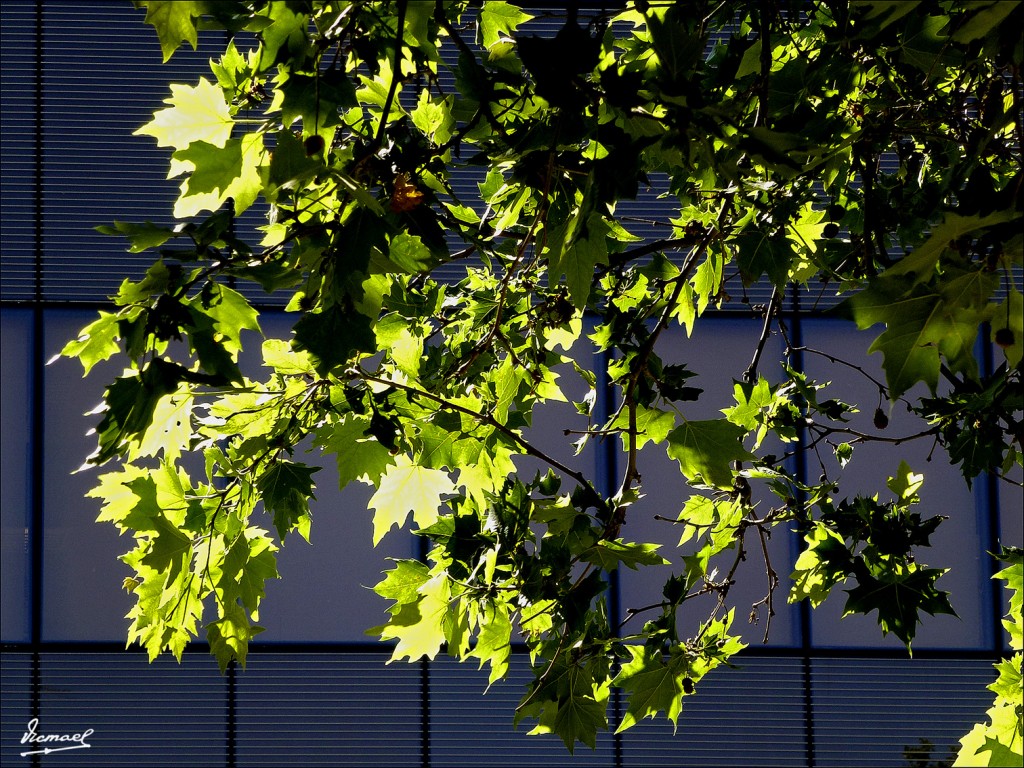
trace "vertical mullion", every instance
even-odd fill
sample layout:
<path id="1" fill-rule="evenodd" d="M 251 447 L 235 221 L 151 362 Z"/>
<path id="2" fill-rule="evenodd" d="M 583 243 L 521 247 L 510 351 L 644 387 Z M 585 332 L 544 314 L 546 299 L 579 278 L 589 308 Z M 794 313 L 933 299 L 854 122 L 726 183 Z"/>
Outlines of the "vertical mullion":
<path id="1" fill-rule="evenodd" d="M 43 114 L 44 15 L 43 0 L 35 1 L 34 143 L 33 237 L 34 259 L 34 287 L 32 307 L 32 330 L 30 370 L 30 444 L 29 575 L 30 641 L 32 648 L 31 691 L 31 714 L 33 718 L 41 718 L 41 666 L 40 645 L 42 641 L 43 559 L 43 527 L 44 519 L 43 496 L 45 486 L 43 478 L 44 454 L 45 400 L 43 396 L 44 381 L 43 248 Z M 41 756 L 37 753 L 32 756 L 32 766 L 41 766 Z"/>
<path id="2" fill-rule="evenodd" d="M 421 736 L 420 741 L 421 763 L 422 768 L 428 768 L 431 764 L 431 748 L 430 683 L 431 665 L 429 660 L 425 657 L 420 660 L 420 690 L 421 720 L 420 724 Z M 429 554 L 430 546 L 429 538 L 422 536 L 417 536 L 415 542 L 418 560 L 425 563 Z"/>
<path id="3" fill-rule="evenodd" d="M 1000 532 L 1000 513 L 998 478 L 994 472 L 987 472 L 976 485 L 975 495 L 979 538 L 983 541 L 988 552 L 997 553 L 1001 551 Z M 984 622 L 982 640 L 992 651 L 996 659 L 1003 656 L 1003 588 L 999 581 L 990 578 L 988 582 L 989 620 Z M 976 357 L 980 359 L 981 377 L 988 377 L 994 373 L 995 367 L 991 344 L 986 341 L 990 336 L 990 328 L 986 322 L 976 342 Z M 988 567 L 982 566 L 984 573 L 991 577 L 999 570 L 998 562 L 993 558 L 983 558 Z"/>
<path id="4" fill-rule="evenodd" d="M 596 453 L 595 461 L 598 490 L 609 498 L 616 492 L 615 484 L 618 472 L 618 454 L 616 440 L 610 437 L 603 437 L 599 443 L 600 449 Z M 608 367 L 611 360 L 610 352 L 605 351 L 594 356 L 598 385 L 598 410 L 600 423 L 606 424 L 614 412 L 614 390 L 608 374 Z M 619 568 L 609 573 L 609 582 L 607 602 L 608 619 L 610 626 L 615 630 L 621 621 L 621 604 Z M 613 764 L 618 768 L 624 766 L 623 741 L 623 734 L 612 731 Z M 614 687 L 611 693 L 611 704 L 613 724 L 617 725 L 622 716 L 622 691 Z"/>
<path id="5" fill-rule="evenodd" d="M 225 760 L 226 768 L 234 768 L 237 764 L 237 754 L 236 750 L 237 738 L 237 664 L 232 660 L 226 670 L 226 718 L 225 729 L 226 739 Z"/>
<path id="6" fill-rule="evenodd" d="M 421 725 L 421 768 L 429 768 L 431 764 L 431 728 L 430 705 L 430 662 L 426 657 L 420 660 Z"/>
<path id="7" fill-rule="evenodd" d="M 807 600 L 799 602 L 799 629 L 801 648 L 802 699 L 804 720 L 805 752 L 805 763 L 808 768 L 815 768 L 815 733 L 811 654 L 813 649 L 813 628 L 811 618 L 811 608 Z M 803 372 L 804 366 L 804 357 L 801 349 L 804 344 L 801 318 L 799 289 L 794 285 L 792 296 L 790 330 L 791 343 L 794 348 L 790 350 L 791 364 L 796 371 Z M 794 471 L 798 480 L 804 484 L 808 484 L 806 458 L 802 450 L 798 450 L 794 457 Z M 806 442 L 806 429 L 801 425 L 797 426 L 798 445 L 804 446 Z M 802 506 L 806 501 L 805 494 L 797 489 L 797 503 Z M 802 546 L 802 542 L 799 538 L 800 534 L 796 532 L 798 548 Z"/>

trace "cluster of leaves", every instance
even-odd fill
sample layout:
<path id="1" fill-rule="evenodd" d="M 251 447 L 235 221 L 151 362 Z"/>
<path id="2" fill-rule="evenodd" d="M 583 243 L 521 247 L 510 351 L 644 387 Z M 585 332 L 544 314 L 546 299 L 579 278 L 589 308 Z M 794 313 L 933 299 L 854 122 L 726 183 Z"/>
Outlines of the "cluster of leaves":
<path id="1" fill-rule="evenodd" d="M 912 551 L 913 547 L 929 545 L 929 538 L 944 518 L 935 516 L 925 520 L 910 508 L 920 500 L 917 492 L 923 483 L 923 475 L 915 474 L 902 462 L 897 475 L 889 479 L 888 486 L 895 498 L 890 504 L 880 505 L 876 497 L 844 500 L 836 504 L 829 498 L 819 499 L 820 516 L 805 536 L 806 547 L 797 560 L 792 576 L 794 583 L 790 596 L 791 603 L 807 598 L 815 608 L 828 597 L 833 587 L 852 576 L 858 585 L 849 591 L 844 614 L 878 612 L 878 620 L 883 633 L 892 632 L 910 647 L 915 634 L 920 612 L 954 614 L 947 595 L 934 586 L 944 570 L 919 566 Z"/>
<path id="2" fill-rule="evenodd" d="M 961 748 L 953 766 L 1004 766 L 1019 765 L 1024 758 L 1024 636 L 1024 551 L 1017 548 L 1006 548 L 996 556 L 1006 566 L 993 577 L 1005 581 L 1009 599 L 1008 611 L 1003 624 L 1009 636 L 1010 648 L 1017 653 L 995 665 L 998 675 L 997 680 L 987 687 L 996 695 L 993 705 L 987 712 L 988 722 L 977 724 L 961 741 Z"/>
<path id="3" fill-rule="evenodd" d="M 769 335 L 787 332 L 780 312 L 785 292 L 819 283 L 850 294 L 842 309 L 862 327 L 885 324 L 873 347 L 885 356 L 875 427 L 885 429 L 884 397 L 895 402 L 923 381 L 933 398 L 918 406 L 967 474 L 1013 471 L 1020 454 L 1021 295 L 1012 269 L 1022 263 L 1020 231 L 1021 47 L 1017 3 L 887 2 L 772 4 L 739 2 L 637 3 L 611 15 L 567 8 L 553 37 L 530 34 L 532 15 L 506 2 L 348 0 L 141 2 L 168 58 L 205 28 L 227 29 L 232 41 L 197 84 L 173 84 L 167 106 L 137 132 L 172 150 L 170 176 L 183 178 L 174 211 L 180 225 L 118 222 L 104 229 L 160 255 L 142 280 L 125 282 L 107 311 L 63 350 L 87 369 L 117 354 L 129 368 L 107 388 L 92 464 L 122 463 L 99 479 L 102 516 L 136 538 L 127 585 L 138 597 L 130 632 L 154 656 L 204 630 L 222 667 L 244 658 L 278 546 L 292 532 L 309 538 L 317 466 L 295 458 L 301 445 L 336 458 L 341 484 L 372 485 L 373 543 L 407 524 L 428 543 L 426 559 L 397 561 L 375 590 L 393 603 L 377 635 L 394 643 L 394 658 L 433 658 L 440 650 L 489 665 L 492 683 L 506 676 L 512 643 L 526 644 L 536 674 L 515 714 L 564 739 L 594 746 L 613 687 L 625 694 L 620 731 L 662 712 L 674 723 L 697 682 L 740 650 L 729 592 L 752 535 L 764 556 L 768 617 L 778 583 L 765 543 L 775 525 L 796 525 L 809 544 L 796 566 L 792 598 L 820 603 L 835 585 L 853 576 L 847 612 L 877 612 L 881 626 L 910 644 L 921 612 L 951 612 L 934 570 L 912 557 L 940 522 L 910 511 L 921 479 L 903 464 L 889 484 L 896 500 L 835 501 L 837 477 L 809 484 L 768 448 L 781 444 L 793 455 L 829 443 L 844 466 L 857 444 L 877 437 L 848 427 L 853 410 L 793 367 L 774 385 L 757 371 Z M 659 341 L 670 326 L 692 332 L 704 313 L 765 280 L 775 291 L 768 305 L 747 308 L 757 327 L 751 366 L 736 373 L 735 402 L 719 419 L 694 419 L 688 406 L 702 394 L 686 367 L 661 360 Z M 642 492 L 641 449 L 649 444 L 679 463 L 681 541 L 677 553 L 629 539 L 629 518 Z M 621 442 L 623 472 L 616 485 L 574 468 L 532 438 L 536 408 L 578 390 L 575 451 L 596 440 Z M 244 339 L 260 333 L 257 312 L 237 288 L 247 282 L 288 295 L 294 338 L 261 342 L 266 379 L 255 380 L 238 365 Z M 612 571 L 666 564 L 673 572 L 650 606 L 610 617 L 604 595 Z M 615 209 L 659 177 L 674 211 L 660 240 L 641 241 Z M 994 375 L 982 382 L 973 349 L 986 323 L 1005 358 Z M 258 202 L 268 212 L 258 245 L 239 240 L 233 220 Z M 596 350 L 608 358 L 613 413 L 596 410 L 600 383 L 586 362 Z M 679 608 L 700 595 L 713 605 L 692 636 L 680 636 Z M 982 450 L 958 449 L 963 424 L 986 434 Z M 476 168 L 478 196 L 453 181 Z M 270 517 L 276 536 L 253 522 L 261 511 Z M 654 615 L 637 630 L 625 628 L 640 613 Z M 952 382 L 953 395 L 939 394 L 939 375 Z"/>

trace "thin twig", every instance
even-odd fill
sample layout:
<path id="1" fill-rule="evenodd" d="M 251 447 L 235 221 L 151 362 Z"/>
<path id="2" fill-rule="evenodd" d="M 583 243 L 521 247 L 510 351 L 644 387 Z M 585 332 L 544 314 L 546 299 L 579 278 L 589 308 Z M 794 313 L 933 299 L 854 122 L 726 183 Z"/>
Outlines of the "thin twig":
<path id="1" fill-rule="evenodd" d="M 404 38 L 404 26 L 408 0 L 398 0 L 397 25 L 395 44 L 395 50 L 392 67 L 392 77 L 387 96 L 383 108 L 380 121 L 374 143 L 379 147 L 382 143 L 385 130 L 389 121 L 388 117 L 397 91 L 398 84 L 401 78 L 402 49 Z"/>
<path id="2" fill-rule="evenodd" d="M 778 309 L 780 301 L 780 292 L 778 286 L 775 286 L 765 313 L 764 325 L 758 343 L 751 361 L 743 376 L 744 381 L 750 384 L 754 384 L 759 363 L 770 334 L 772 321 Z"/>
<path id="3" fill-rule="evenodd" d="M 766 568 L 766 576 L 768 584 L 768 590 L 764 601 L 766 604 L 768 614 L 762 643 L 767 643 L 769 638 L 771 622 L 772 618 L 775 614 L 773 603 L 773 594 L 779 583 L 778 575 L 772 566 L 767 545 L 765 530 L 760 525 L 756 526 L 759 536 L 763 556 Z M 760 603 L 755 603 L 755 606 Z"/>
<path id="4" fill-rule="evenodd" d="M 592 500 L 599 509 L 605 509 L 606 505 L 602 497 L 582 473 L 572 469 L 534 446 L 513 430 L 501 423 L 491 416 L 454 403 L 430 392 L 396 381 L 375 376 L 359 369 L 351 371 L 355 376 L 365 381 L 379 384 L 401 390 L 432 401 L 440 406 L 469 416 L 497 430 L 515 442 L 524 452 L 541 460 L 572 478 L 584 489 L 590 493 Z"/>

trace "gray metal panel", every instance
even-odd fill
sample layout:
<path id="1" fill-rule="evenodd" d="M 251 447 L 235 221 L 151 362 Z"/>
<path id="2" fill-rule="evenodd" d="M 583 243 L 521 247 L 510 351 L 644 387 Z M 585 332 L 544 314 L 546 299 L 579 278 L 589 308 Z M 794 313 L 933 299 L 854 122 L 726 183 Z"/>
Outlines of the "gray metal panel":
<path id="1" fill-rule="evenodd" d="M 870 766 L 901 768 L 914 763 L 903 753 L 906 748 L 921 750 L 923 739 L 933 745 L 932 759 L 938 761 L 950 760 L 952 750 L 959 747 L 958 741 L 992 704 L 992 694 L 984 687 L 995 678 L 991 664 L 985 661 L 936 659 L 902 660 L 833 658 L 814 660 L 811 665 L 813 685 L 815 749 L 816 764 L 832 766 Z"/>
<path id="2" fill-rule="evenodd" d="M 30 353 L 32 342 L 32 310 L 5 309 L 0 312 L 0 436 L 0 563 L 3 588 L 0 592 L 0 629 L 3 641 L 28 641 L 30 636 L 29 599 L 30 472 L 29 467 L 31 432 L 30 411 L 31 379 Z"/>

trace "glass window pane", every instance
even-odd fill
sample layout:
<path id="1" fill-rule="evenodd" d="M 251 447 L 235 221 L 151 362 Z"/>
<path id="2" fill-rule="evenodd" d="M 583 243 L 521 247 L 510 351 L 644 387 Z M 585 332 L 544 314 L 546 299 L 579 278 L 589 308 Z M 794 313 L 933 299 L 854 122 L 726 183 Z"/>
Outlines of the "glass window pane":
<path id="1" fill-rule="evenodd" d="M 812 476 L 822 471 L 839 479 L 839 498 L 878 494 L 881 501 L 891 498 L 885 480 L 896 473 L 901 459 L 925 478 L 916 510 L 926 518 L 941 514 L 948 517 L 931 538 L 932 547 L 915 550 L 919 561 L 932 567 L 952 569 L 936 583 L 938 588 L 952 592 L 951 601 L 960 618 L 944 615 L 933 617 L 922 613 L 923 626 L 919 626 L 914 648 L 982 647 L 985 642 L 984 610 L 978 596 L 987 590 L 985 543 L 979 532 L 985 530 L 984 511 L 977 508 L 974 494 L 967 486 L 957 466 L 951 465 L 945 452 L 930 437 L 908 441 L 895 446 L 888 443 L 870 442 L 855 446 L 852 460 L 841 473 L 829 451 L 821 450 L 822 466 L 810 456 L 808 471 Z M 884 432 L 873 427 L 873 412 L 879 398 L 878 387 L 862 375 L 845 366 L 832 364 L 820 355 L 805 353 L 805 369 L 814 380 L 834 382 L 827 391 L 842 401 L 860 404 L 861 412 L 852 416 L 848 426 L 854 430 L 889 438 L 913 435 L 928 427 L 918 417 L 908 414 L 902 402 L 890 409 L 886 403 L 881 404 L 891 421 Z M 839 586 L 822 606 L 813 611 L 813 641 L 816 646 L 862 646 L 903 647 L 895 635 L 882 638 L 875 613 L 841 618 L 847 596 Z M 882 381 L 881 354 L 867 355 L 867 350 L 877 333 L 859 331 L 851 324 L 826 320 L 804 320 L 804 343 L 809 347 L 841 357 L 863 367 L 867 373 Z M 916 388 L 908 397 L 921 394 Z M 844 588 L 855 586 L 849 581 Z"/>
<path id="2" fill-rule="evenodd" d="M 261 607 L 259 624 L 268 630 L 256 638 L 256 643 L 291 642 L 376 642 L 365 634 L 365 630 L 384 623 L 389 602 L 371 590 L 381 579 L 382 572 L 393 567 L 387 558 L 407 558 L 416 556 L 418 541 L 407 532 L 394 529 L 376 547 L 372 546 L 372 512 L 366 508 L 374 489 L 357 481 L 340 491 L 335 456 L 322 457 L 315 448 L 307 454 L 298 450 L 292 460 L 323 468 L 314 475 L 316 499 L 310 502 L 312 516 L 311 543 L 307 544 L 298 533 L 290 534 L 278 555 L 278 568 L 282 578 L 268 581 L 266 597 Z M 264 312 L 259 319 L 266 338 L 288 338 L 296 315 L 280 312 Z M 243 369 L 250 377 L 261 379 L 270 371 L 262 367 L 258 339 L 251 335 L 246 341 L 248 348 L 241 362 Z M 273 531 L 272 521 L 266 517 L 254 523 Z"/>
<path id="3" fill-rule="evenodd" d="M 0 314 L 0 428 L 0 563 L 3 588 L 0 592 L 0 623 L 3 641 L 28 641 L 30 636 L 29 601 L 29 537 L 31 513 L 30 476 L 31 424 L 31 385 L 32 311 L 4 308 Z"/>
<path id="4" fill-rule="evenodd" d="M 1022 480 L 1024 476 L 1019 467 L 1015 467 L 1008 477 L 1019 485 L 1013 485 L 1008 482 L 1002 481 L 997 483 L 997 490 L 1000 512 L 1000 525 L 999 538 L 1004 545 L 1024 548 L 1024 515 L 1019 514 L 1024 507 L 1024 491 L 1019 484 Z"/>
<path id="5" fill-rule="evenodd" d="M 676 462 L 668 458 L 664 445 L 648 444 L 639 452 L 639 465 L 645 497 L 627 510 L 627 521 L 621 533 L 629 541 L 661 543 L 660 553 L 675 565 L 647 567 L 639 571 L 620 569 L 620 601 L 623 613 L 660 602 L 663 584 L 670 574 L 682 572 L 681 556 L 697 550 L 692 540 L 679 549 L 680 527 L 655 516 L 675 519 L 692 493 Z M 761 330 L 761 321 L 749 318 L 704 318 L 691 339 L 682 330 L 674 328 L 667 330 L 660 341 L 660 353 L 665 363 L 683 363 L 698 375 L 686 383 L 704 390 L 698 402 L 679 404 L 686 418 L 698 420 L 723 418 L 720 409 L 734 405 L 733 380 L 740 378 L 749 364 Z M 749 529 L 745 543 L 748 554 L 737 569 L 728 601 L 736 610 L 732 631 L 750 644 L 763 643 L 768 615 L 766 606 L 753 607 L 768 594 L 765 564 L 757 532 Z M 795 555 L 795 540 L 780 526 L 767 542 L 769 558 L 781 581 L 772 598 L 775 615 L 771 620 L 769 645 L 791 645 L 799 642 L 798 612 L 786 603 L 787 578 Z M 715 597 L 707 595 L 684 605 L 681 631 L 691 635 L 715 607 Z M 771 338 L 763 356 L 762 375 L 775 383 L 778 374 L 770 368 L 782 353 L 781 341 Z M 767 509 L 779 499 L 755 486 L 754 502 Z M 721 576 L 730 568 L 736 549 L 718 555 L 717 561 Z M 643 612 L 632 619 L 640 625 L 652 615 Z M 626 457 L 619 455 L 620 465 Z"/>
<path id="6" fill-rule="evenodd" d="M 119 536 L 113 524 L 96 524 L 100 500 L 84 496 L 102 472 L 111 470 L 92 468 L 75 473 L 96 447 L 95 437 L 85 434 L 99 422 L 101 416 L 83 416 L 101 401 L 105 385 L 120 373 L 124 363 L 109 362 L 96 365 L 88 378 L 82 379 L 82 367 L 76 360 L 60 358 L 45 369 L 45 423 L 43 605 L 43 639 L 49 641 L 124 641 L 128 623 L 125 617 L 135 599 L 121 587 L 124 579 L 132 571 L 116 558 L 134 547 L 131 538 Z M 46 311 L 44 355 L 53 355 L 84 326 L 96 318 L 95 311 L 62 309 Z"/>

